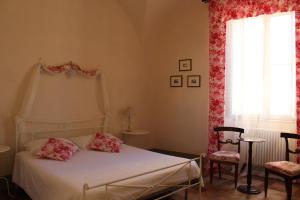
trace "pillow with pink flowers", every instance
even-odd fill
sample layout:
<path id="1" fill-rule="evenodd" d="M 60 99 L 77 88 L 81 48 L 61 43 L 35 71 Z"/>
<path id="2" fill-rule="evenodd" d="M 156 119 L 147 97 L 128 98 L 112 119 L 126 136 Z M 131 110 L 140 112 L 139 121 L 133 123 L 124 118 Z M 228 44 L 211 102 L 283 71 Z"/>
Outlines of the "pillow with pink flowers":
<path id="1" fill-rule="evenodd" d="M 72 142 L 65 139 L 57 138 L 49 138 L 47 142 L 45 143 L 41 149 L 37 154 L 40 158 L 45 158 L 62 161 L 65 161 L 71 158 L 74 152 L 75 153 L 80 148 L 73 143 Z"/>
<path id="2" fill-rule="evenodd" d="M 112 152 L 116 153 L 120 152 L 120 148 L 122 143 L 124 143 L 120 139 L 110 134 L 97 132 L 95 136 L 91 143 L 90 142 L 89 148 L 96 150 L 107 152 Z"/>

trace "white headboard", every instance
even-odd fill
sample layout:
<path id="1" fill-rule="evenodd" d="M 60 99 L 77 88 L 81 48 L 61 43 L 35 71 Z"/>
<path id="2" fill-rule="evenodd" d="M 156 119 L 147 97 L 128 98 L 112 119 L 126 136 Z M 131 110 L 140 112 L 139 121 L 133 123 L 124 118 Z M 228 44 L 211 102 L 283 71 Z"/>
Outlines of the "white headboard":
<path id="1" fill-rule="evenodd" d="M 70 62 L 62 65 L 50 66 L 39 63 L 35 66 L 20 110 L 15 119 L 16 121 L 16 152 L 22 150 L 23 144 L 35 138 L 52 137 L 64 137 L 88 134 L 97 130 L 107 131 L 108 127 L 108 122 L 110 115 L 110 107 L 103 73 L 98 70 L 84 70 L 76 64 Z M 64 75 L 70 78 L 78 79 L 79 83 L 84 84 L 84 80 L 92 79 L 96 80 L 97 91 L 94 91 L 102 94 L 101 95 L 95 94 L 96 101 L 102 112 L 96 112 L 91 116 L 73 116 L 66 119 L 61 119 L 58 117 L 54 118 L 50 118 L 45 115 L 46 112 L 39 116 L 32 116 L 35 104 L 38 104 L 36 100 L 37 95 L 42 88 L 40 88 L 41 76 L 42 72 L 48 75 Z M 51 91 L 56 89 L 52 87 L 64 87 L 64 84 L 59 84 L 57 85 L 51 86 Z M 49 104 L 41 106 L 44 107 L 49 109 Z M 84 97 L 80 96 L 82 100 Z"/>

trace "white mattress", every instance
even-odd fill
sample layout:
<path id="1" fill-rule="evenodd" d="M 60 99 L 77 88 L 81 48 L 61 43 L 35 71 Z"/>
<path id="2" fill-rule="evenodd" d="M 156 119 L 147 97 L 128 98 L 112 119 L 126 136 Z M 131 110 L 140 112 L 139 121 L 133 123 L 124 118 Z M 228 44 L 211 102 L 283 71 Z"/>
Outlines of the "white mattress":
<path id="1" fill-rule="evenodd" d="M 187 161 L 187 159 L 156 153 L 140 149 L 123 144 L 120 153 L 108 153 L 96 151 L 84 150 L 75 153 L 73 157 L 66 162 L 42 159 L 39 159 L 33 156 L 28 152 L 20 152 L 16 154 L 13 176 L 13 182 L 22 187 L 33 200 L 82 200 L 83 185 L 86 183 L 90 186 L 97 185 L 124 178 L 160 168 Z M 152 184 L 156 183 L 164 177 L 176 170 L 179 166 L 126 181 L 124 182 L 137 185 L 144 184 Z M 137 196 L 143 190 L 135 188 L 129 188 L 112 187 L 109 192 L 108 199 L 118 200 L 122 199 L 127 200 Z M 189 164 L 173 176 L 164 183 L 179 183 L 188 180 Z M 102 187 L 87 192 L 87 200 L 96 200 L 105 199 L 105 189 Z M 191 173 L 194 179 L 199 177 L 200 171 L 198 165 L 192 161 Z"/>

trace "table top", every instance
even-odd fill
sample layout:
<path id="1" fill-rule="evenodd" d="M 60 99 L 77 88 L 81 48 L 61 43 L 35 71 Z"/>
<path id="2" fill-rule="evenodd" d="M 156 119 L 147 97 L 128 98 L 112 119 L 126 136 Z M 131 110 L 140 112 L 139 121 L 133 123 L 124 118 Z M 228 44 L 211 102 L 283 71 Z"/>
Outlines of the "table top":
<path id="1" fill-rule="evenodd" d="M 252 137 L 244 137 L 246 138 L 242 138 L 241 141 L 244 142 L 266 142 L 266 139 L 262 138 Z"/>
<path id="2" fill-rule="evenodd" d="M 10 150 L 10 147 L 5 145 L 0 145 L 0 153 L 6 152 Z"/>
<path id="3" fill-rule="evenodd" d="M 129 135 L 145 135 L 150 133 L 150 131 L 144 130 L 132 130 L 128 131 L 122 131 L 122 134 Z"/>

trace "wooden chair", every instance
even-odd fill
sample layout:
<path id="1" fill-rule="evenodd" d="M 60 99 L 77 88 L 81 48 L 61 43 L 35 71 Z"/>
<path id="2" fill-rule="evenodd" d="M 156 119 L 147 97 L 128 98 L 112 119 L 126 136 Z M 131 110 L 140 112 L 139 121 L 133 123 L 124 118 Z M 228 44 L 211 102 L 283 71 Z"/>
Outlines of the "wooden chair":
<path id="1" fill-rule="evenodd" d="M 281 133 L 281 137 L 285 139 L 286 148 L 285 157 L 286 161 L 281 161 L 271 162 L 265 163 L 265 184 L 264 182 L 265 190 L 265 196 L 267 196 L 268 184 L 268 179 L 269 173 L 271 173 L 279 176 L 284 178 L 285 180 L 286 189 L 287 195 L 287 200 L 291 200 L 292 194 L 292 186 L 293 180 L 300 178 L 300 164 L 295 163 L 289 161 L 289 154 L 300 154 L 300 149 L 298 149 L 294 151 L 290 150 L 289 146 L 288 139 L 300 139 L 300 135 L 291 133 Z"/>
<path id="2" fill-rule="evenodd" d="M 209 156 L 210 164 L 210 182 L 212 185 L 213 179 L 213 167 L 214 163 L 217 163 L 218 165 L 219 178 L 221 178 L 221 164 L 234 165 L 235 167 L 235 176 L 234 174 L 235 182 L 235 188 L 237 187 L 238 171 L 240 156 L 240 139 L 243 132 L 244 134 L 244 129 L 235 127 L 217 127 L 213 129 L 216 133 L 218 138 L 218 151 L 213 153 Z M 239 133 L 239 138 L 236 142 L 231 139 L 223 140 L 220 139 L 220 132 L 224 132 L 224 136 L 226 132 L 230 132 Z M 237 152 L 231 151 L 221 151 L 221 144 L 227 144 L 236 145 L 238 146 L 238 150 Z"/>

